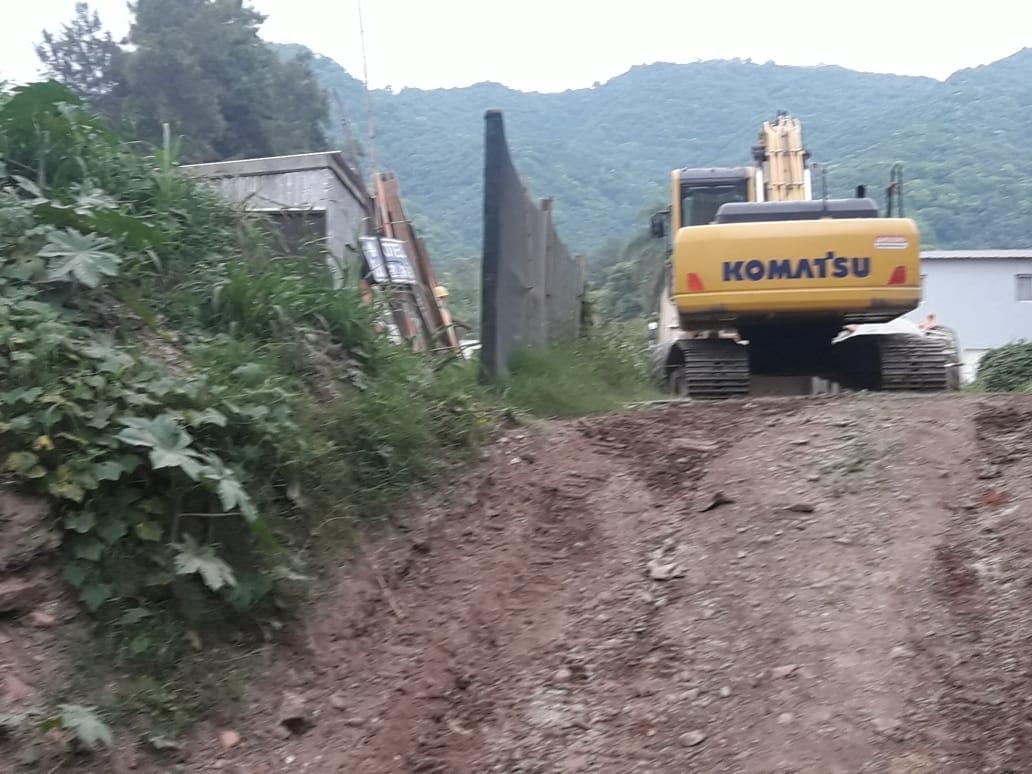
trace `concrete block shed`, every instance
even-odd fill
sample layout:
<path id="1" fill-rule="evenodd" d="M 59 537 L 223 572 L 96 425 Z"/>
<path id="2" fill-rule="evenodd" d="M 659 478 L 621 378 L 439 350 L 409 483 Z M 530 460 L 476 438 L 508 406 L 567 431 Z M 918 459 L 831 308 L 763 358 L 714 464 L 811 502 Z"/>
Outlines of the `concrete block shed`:
<path id="1" fill-rule="evenodd" d="M 278 223 L 285 239 L 323 238 L 330 253 L 346 267 L 357 268 L 360 254 L 357 237 L 372 233 L 373 213 L 372 200 L 361 179 L 346 163 L 340 152 L 320 152 L 294 155 L 187 165 L 179 168 L 182 173 L 211 180 L 227 200 L 238 204 L 250 211 L 263 213 Z"/>
<path id="2" fill-rule="evenodd" d="M 918 322 L 933 313 L 944 324 L 957 332 L 963 357 L 962 375 L 967 380 L 974 378 L 980 358 L 987 350 L 1021 339 L 1032 340 L 1032 250 L 1001 249 L 997 250 L 928 250 L 921 253 L 922 303 L 908 318 Z"/>

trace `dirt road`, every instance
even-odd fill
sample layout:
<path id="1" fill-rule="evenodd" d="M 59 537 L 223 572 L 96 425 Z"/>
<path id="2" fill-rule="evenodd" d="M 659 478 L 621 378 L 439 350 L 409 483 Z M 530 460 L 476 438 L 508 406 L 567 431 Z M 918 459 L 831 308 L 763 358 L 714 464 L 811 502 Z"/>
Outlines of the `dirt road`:
<path id="1" fill-rule="evenodd" d="M 343 577 L 289 642 L 275 648 L 241 718 L 204 727 L 182 761 L 162 769 L 196 772 L 541 772 L 885 772 L 1032 772 L 1032 398 L 858 396 L 675 406 L 511 431 L 463 481 L 412 509 L 409 531 L 390 538 Z M 302 719 L 291 734 L 278 724 L 284 697 Z M 230 721 L 243 740 L 227 751 L 217 737 Z"/>

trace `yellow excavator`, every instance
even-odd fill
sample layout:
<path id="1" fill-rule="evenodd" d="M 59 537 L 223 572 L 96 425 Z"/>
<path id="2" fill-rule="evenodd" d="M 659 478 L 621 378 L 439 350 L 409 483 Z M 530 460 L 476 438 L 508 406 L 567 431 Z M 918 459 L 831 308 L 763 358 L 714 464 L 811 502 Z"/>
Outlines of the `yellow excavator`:
<path id="1" fill-rule="evenodd" d="M 940 391 L 948 386 L 951 355 L 948 342 L 898 317 L 916 309 L 921 298 L 919 233 L 915 222 L 902 215 L 902 167 L 893 166 L 885 217 L 861 185 L 849 199 L 813 198 L 811 165 L 799 120 L 783 113 L 763 124 L 750 166 L 677 169 L 671 173 L 671 206 L 651 218 L 652 236 L 667 239 L 668 258 L 654 353 L 659 374 L 674 393 L 688 397 L 721 398 L 747 395 L 757 382 L 819 380 L 851 389 Z"/>

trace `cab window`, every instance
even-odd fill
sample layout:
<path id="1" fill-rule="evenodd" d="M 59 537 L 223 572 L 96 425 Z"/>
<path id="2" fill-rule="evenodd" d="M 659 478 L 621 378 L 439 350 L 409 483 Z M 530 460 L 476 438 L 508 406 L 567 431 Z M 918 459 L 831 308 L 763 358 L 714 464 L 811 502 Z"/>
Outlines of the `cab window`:
<path id="1" fill-rule="evenodd" d="M 686 185 L 681 187 L 682 226 L 706 225 L 713 222 L 720 206 L 729 202 L 747 202 L 747 180 L 734 183 L 696 186 Z"/>

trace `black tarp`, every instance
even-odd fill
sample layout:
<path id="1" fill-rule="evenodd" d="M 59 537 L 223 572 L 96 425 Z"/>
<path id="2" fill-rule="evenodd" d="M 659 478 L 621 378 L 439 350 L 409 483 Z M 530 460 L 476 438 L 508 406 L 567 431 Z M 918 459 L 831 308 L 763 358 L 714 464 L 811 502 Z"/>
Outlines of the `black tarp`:
<path id="1" fill-rule="evenodd" d="M 585 287 L 583 262 L 571 254 L 559 238 L 552 221 L 552 201 L 547 199 L 537 203 L 530 198 L 512 161 L 505 137 L 503 118 L 500 111 L 488 111 L 485 118 L 484 236 L 482 266 L 481 378 L 491 382 L 507 374 L 509 358 L 515 349 L 541 347 L 550 343 L 574 338 L 580 333 L 581 311 Z"/>

